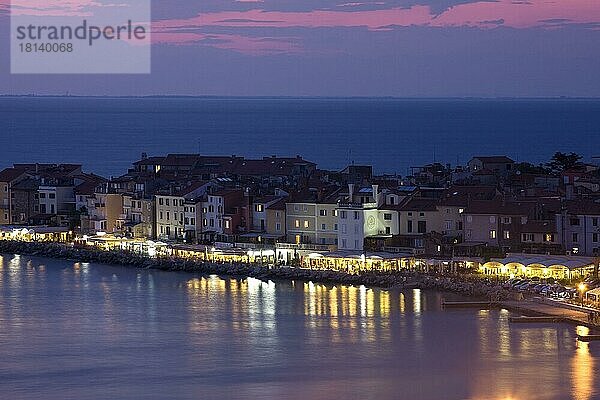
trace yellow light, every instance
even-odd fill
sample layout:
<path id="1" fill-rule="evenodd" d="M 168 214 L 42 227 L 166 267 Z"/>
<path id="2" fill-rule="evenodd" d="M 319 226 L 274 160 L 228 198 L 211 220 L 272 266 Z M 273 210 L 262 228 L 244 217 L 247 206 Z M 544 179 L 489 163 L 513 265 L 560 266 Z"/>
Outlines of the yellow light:
<path id="1" fill-rule="evenodd" d="M 583 293 L 586 289 L 586 285 L 584 283 L 580 283 L 578 286 L 579 291 Z"/>

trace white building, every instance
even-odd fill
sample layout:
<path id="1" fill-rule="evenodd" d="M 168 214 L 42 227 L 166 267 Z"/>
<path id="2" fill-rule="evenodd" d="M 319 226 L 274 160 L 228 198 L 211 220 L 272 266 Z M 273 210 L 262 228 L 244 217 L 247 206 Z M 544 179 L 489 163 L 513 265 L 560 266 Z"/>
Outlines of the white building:
<path id="1" fill-rule="evenodd" d="M 398 212 L 393 210 L 379 209 L 384 202 L 385 197 L 380 193 L 377 185 L 373 185 L 372 188 L 366 188 L 358 191 L 358 195 L 353 193 L 354 189 L 353 185 L 349 185 L 349 198 L 347 202 L 341 202 L 338 207 L 337 211 L 338 219 L 338 250 L 364 251 L 364 242 L 366 238 L 389 237 L 399 234 Z"/>

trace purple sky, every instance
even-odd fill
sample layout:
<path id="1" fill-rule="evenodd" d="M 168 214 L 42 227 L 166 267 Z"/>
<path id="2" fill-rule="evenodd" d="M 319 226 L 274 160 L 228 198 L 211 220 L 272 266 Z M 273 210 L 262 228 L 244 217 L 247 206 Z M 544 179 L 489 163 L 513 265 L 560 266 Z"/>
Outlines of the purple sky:
<path id="1" fill-rule="evenodd" d="M 353 0 L 153 0 L 153 47 L 152 74 L 147 76 L 85 75 L 9 75 L 9 57 L 0 58 L 0 94 L 60 94 L 125 95 L 165 94 L 210 95 L 401 96 L 437 97 L 456 96 L 600 96 L 600 0 L 377 0 L 369 1 Z M 0 0 L 0 51 L 9 55 L 7 0 Z M 60 13 L 78 13 L 86 10 L 92 0 L 59 0 L 65 4 Z M 40 9 L 52 5 L 54 11 L 58 0 L 12 0 Z"/>

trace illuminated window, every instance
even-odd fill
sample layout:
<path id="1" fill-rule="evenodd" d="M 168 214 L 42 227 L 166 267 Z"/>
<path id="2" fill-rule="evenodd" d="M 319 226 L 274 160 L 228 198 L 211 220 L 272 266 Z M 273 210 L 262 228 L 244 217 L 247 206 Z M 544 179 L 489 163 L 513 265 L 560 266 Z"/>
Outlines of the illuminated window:
<path id="1" fill-rule="evenodd" d="M 298 228 L 300 227 L 300 222 L 299 220 L 295 220 L 295 227 Z"/>
<path id="2" fill-rule="evenodd" d="M 309 221 L 305 220 L 307 221 L 304 221 L 304 228 L 309 228 Z"/>
<path id="3" fill-rule="evenodd" d="M 510 231 L 504 231 L 504 239 L 510 239 Z"/>
<path id="4" fill-rule="evenodd" d="M 490 230 L 489 235 L 490 239 L 496 239 L 496 230 Z"/>

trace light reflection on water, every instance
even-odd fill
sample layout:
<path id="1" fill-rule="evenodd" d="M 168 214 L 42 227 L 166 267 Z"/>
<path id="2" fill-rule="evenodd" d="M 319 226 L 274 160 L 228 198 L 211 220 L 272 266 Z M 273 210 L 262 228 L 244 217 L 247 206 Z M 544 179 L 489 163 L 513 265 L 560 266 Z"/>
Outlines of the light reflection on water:
<path id="1" fill-rule="evenodd" d="M 260 398 L 311 399 L 329 398 L 418 399 L 563 399 L 592 400 L 600 396 L 597 380 L 600 343 L 576 343 L 576 329 L 566 325 L 510 325 L 507 310 L 440 310 L 441 293 L 417 290 L 384 291 L 362 287 L 322 285 L 311 282 L 264 282 L 254 279 L 237 280 L 79 263 L 5 255 L 0 258 L 0 398 L 27 399 L 181 398 L 186 399 Z"/>

